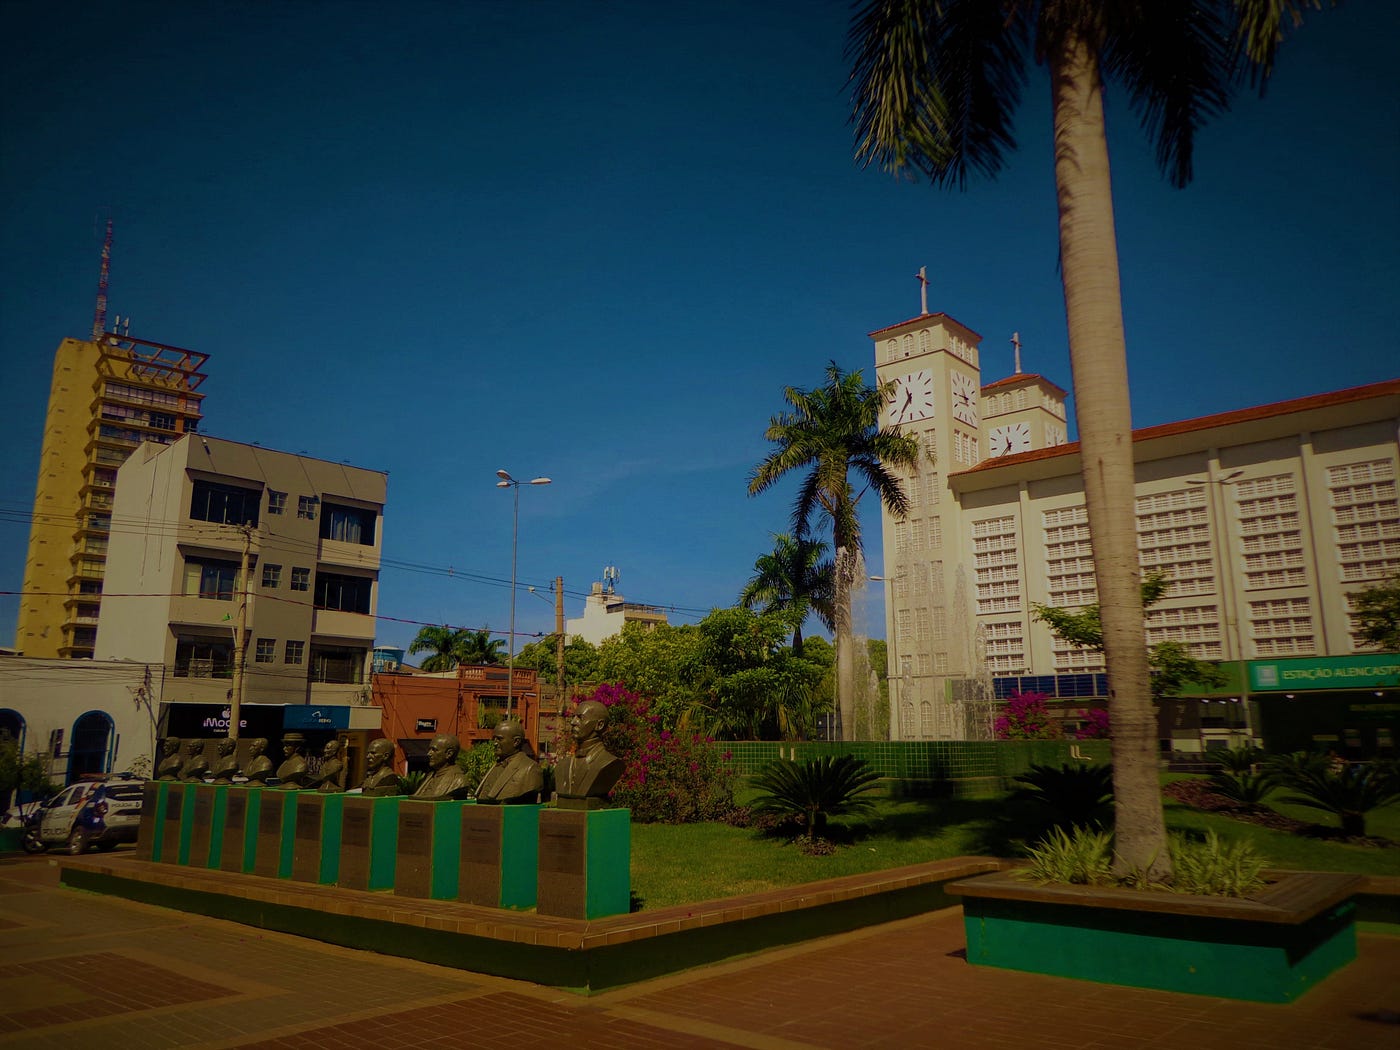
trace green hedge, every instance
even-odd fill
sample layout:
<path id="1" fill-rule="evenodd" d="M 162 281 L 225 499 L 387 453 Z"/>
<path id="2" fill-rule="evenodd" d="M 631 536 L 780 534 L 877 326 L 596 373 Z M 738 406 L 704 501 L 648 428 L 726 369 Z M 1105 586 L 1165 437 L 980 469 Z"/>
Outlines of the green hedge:
<path id="1" fill-rule="evenodd" d="M 1097 763 L 1109 762 L 1110 747 L 1108 740 L 1084 741 L 1051 740 L 1047 741 L 924 741 L 790 742 L 746 741 L 717 742 L 716 746 L 731 752 L 738 774 L 753 775 L 771 760 L 783 758 L 801 761 L 823 755 L 853 754 L 868 761 L 884 778 L 920 782 L 935 781 L 942 782 L 1004 780 L 1026 771 L 1033 764 L 1057 765 L 1071 761 L 1071 749 L 1077 747 L 1080 754 Z"/>

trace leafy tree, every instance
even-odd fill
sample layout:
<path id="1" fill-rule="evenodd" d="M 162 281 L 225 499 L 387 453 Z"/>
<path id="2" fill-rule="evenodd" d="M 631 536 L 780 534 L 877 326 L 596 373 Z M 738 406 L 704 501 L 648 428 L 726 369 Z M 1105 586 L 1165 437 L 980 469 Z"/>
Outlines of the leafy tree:
<path id="1" fill-rule="evenodd" d="M 451 670 L 459 665 L 498 664 L 505 662 L 505 640 L 492 638 L 489 630 L 473 630 L 430 625 L 422 627 L 407 649 L 410 655 L 429 651 L 430 655 L 420 664 L 422 671 L 437 672 Z"/>
<path id="2" fill-rule="evenodd" d="M 833 618 L 837 653 L 838 693 L 844 736 L 854 738 L 854 659 L 851 588 L 862 563 L 863 544 L 857 508 L 860 500 L 871 489 L 893 515 L 904 517 L 909 504 L 894 468 L 912 469 L 919 459 L 918 439 L 879 425 L 881 412 L 893 385 L 867 386 L 860 370 L 848 374 L 833 361 L 827 365 L 824 384 L 811 390 L 787 387 L 783 396 L 792 410 L 772 416 L 764 437 L 776 447 L 750 472 L 748 494 L 759 495 L 793 472 L 802 474 L 792 514 L 793 534 L 799 539 L 810 537 L 814 518 L 819 512 L 830 527 L 834 552 Z M 852 478 L 864 486 L 856 493 Z"/>
<path id="3" fill-rule="evenodd" d="M 659 625 L 650 629 L 636 623 L 629 623 L 619 634 L 606 639 L 597 647 L 595 677 L 598 681 L 621 683 L 634 692 L 649 698 L 651 713 L 658 717 L 663 728 L 675 730 L 702 694 L 695 680 L 702 640 L 698 628 L 692 625 Z"/>
<path id="4" fill-rule="evenodd" d="M 0 808 L 8 807 L 12 795 L 17 791 L 29 793 L 39 797 L 46 797 L 53 793 L 54 786 L 50 781 L 48 772 L 49 766 L 47 756 L 41 752 L 23 753 L 17 740 L 8 731 L 0 731 Z"/>
<path id="5" fill-rule="evenodd" d="M 599 681 L 597 672 L 598 648 L 579 636 L 567 640 L 564 651 L 566 684 L 573 685 Z M 544 683 L 557 684 L 557 635 L 551 634 L 542 639 L 525 644 L 516 655 L 515 665 L 536 670 Z"/>
<path id="6" fill-rule="evenodd" d="M 1320 6 L 1320 0 L 1177 0 L 1135 3 L 1097 0 L 870 0 L 855 14 L 848 40 L 858 158 L 897 173 L 919 171 L 934 183 L 964 186 L 971 171 L 996 176 L 1014 143 L 1011 122 L 1032 62 L 1049 68 L 1060 241 L 1059 252 L 1086 498 L 1096 574 L 1104 615 L 1103 638 L 1111 684 L 1117 806 L 1116 869 L 1165 881 L 1171 874 L 1157 769 L 1157 743 L 1137 570 L 1134 468 L 1126 355 L 1103 97 L 1105 82 L 1118 81 L 1156 148 L 1157 160 L 1176 187 L 1190 182 L 1196 131 L 1225 107 L 1242 72 L 1261 85 L 1271 72 L 1286 15 L 1296 23 L 1303 8 Z"/>
<path id="7" fill-rule="evenodd" d="M 834 630 L 834 563 L 826 558 L 827 546 L 824 542 L 808 538 L 796 538 L 786 532 L 774 536 L 774 550 L 756 559 L 755 572 L 739 595 L 739 604 L 746 609 L 761 608 L 763 612 L 787 614 L 792 620 L 792 653 L 799 658 L 803 655 L 802 623 L 813 613 L 828 630 Z"/>
<path id="8" fill-rule="evenodd" d="M 1197 660 L 1191 656 L 1187 647 L 1180 643 L 1168 641 L 1154 644 L 1149 651 L 1151 694 L 1154 700 L 1177 694 L 1187 682 L 1205 688 L 1223 686 L 1228 680 L 1215 662 Z M 1073 612 L 1032 602 L 1032 617 L 1042 622 L 1059 638 L 1077 646 L 1103 652 L 1104 644 L 1100 604 L 1094 603 Z M 1146 608 L 1154 604 L 1165 595 L 1169 582 L 1163 573 L 1152 573 L 1142 578 L 1141 589 L 1142 606 Z"/>
<path id="9" fill-rule="evenodd" d="M 1400 650 L 1400 576 L 1349 595 L 1356 618 L 1356 625 L 1361 636 L 1362 644 L 1386 651 Z"/>
<path id="10" fill-rule="evenodd" d="M 880 775 L 864 760 L 848 754 L 837 756 L 826 755 L 800 763 L 788 760 L 777 760 L 766 766 L 756 778 L 755 785 L 761 793 L 753 800 L 752 807 L 756 812 L 770 812 L 796 815 L 803 818 L 806 838 L 810 841 L 825 828 L 828 816 L 867 811 L 873 806 L 867 793 L 876 785 Z"/>

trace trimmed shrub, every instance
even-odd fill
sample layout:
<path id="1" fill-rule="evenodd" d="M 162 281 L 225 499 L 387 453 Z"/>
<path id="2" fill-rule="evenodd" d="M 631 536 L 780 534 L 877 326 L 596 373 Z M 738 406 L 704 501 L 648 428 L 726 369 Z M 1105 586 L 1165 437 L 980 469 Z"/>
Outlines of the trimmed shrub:
<path id="1" fill-rule="evenodd" d="M 1051 714 L 1047 705 L 1047 693 L 1012 693 L 1005 704 L 1001 714 L 995 719 L 993 727 L 997 739 L 1008 740 L 1062 739 L 1063 733 L 1059 718 Z"/>

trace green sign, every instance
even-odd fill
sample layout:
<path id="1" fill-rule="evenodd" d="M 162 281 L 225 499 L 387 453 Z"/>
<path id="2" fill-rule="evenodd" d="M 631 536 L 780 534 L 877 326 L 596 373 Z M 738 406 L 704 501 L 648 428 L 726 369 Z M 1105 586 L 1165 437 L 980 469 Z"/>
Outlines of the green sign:
<path id="1" fill-rule="evenodd" d="M 1323 689 L 1392 688 L 1400 686 L 1400 654 L 1385 653 L 1323 658 L 1303 658 L 1272 661 L 1252 661 L 1249 665 L 1250 690 L 1295 692 Z"/>

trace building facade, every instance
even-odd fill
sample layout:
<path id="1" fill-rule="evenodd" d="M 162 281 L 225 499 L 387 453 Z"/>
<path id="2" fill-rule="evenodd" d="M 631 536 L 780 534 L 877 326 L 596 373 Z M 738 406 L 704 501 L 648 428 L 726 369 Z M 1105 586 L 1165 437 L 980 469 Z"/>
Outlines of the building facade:
<path id="1" fill-rule="evenodd" d="M 166 678 L 163 696 L 167 702 L 224 704 L 233 694 L 236 625 L 244 623 L 243 704 L 367 705 L 387 479 L 384 473 L 194 434 L 167 446 L 144 444 L 120 468 L 103 604 L 96 639 L 97 659 L 134 661 L 159 667 Z"/>
<path id="2" fill-rule="evenodd" d="M 89 658 L 93 656 L 113 517 L 114 487 L 119 466 L 142 444 L 164 445 L 197 431 L 201 413 L 204 354 L 106 332 L 95 341 L 64 339 L 55 353 L 51 388 L 46 415 L 16 634 L 16 649 L 26 656 L 40 658 Z"/>
<path id="3" fill-rule="evenodd" d="M 1336 677 L 1328 712 L 1351 703 L 1356 747 L 1369 751 L 1394 747 L 1398 668 L 1381 667 L 1357 643 L 1347 595 L 1400 574 L 1400 504 L 1397 499 L 1400 380 L 1388 382 L 1137 430 L 1134 434 L 1140 565 L 1167 577 L 1167 594 L 1146 611 L 1147 642 L 1179 641 L 1198 659 L 1222 661 L 1232 681 L 1225 691 L 1161 704 L 1163 750 L 1192 750 L 1257 734 L 1261 727 L 1297 723 L 1278 706 L 1312 702 L 1288 675 L 1336 658 L 1359 670 Z M 1000 700 L 1013 691 L 1044 691 L 1059 699 L 1101 700 L 1105 691 L 1101 654 L 1062 643 L 1034 618 L 1035 604 L 1075 609 L 1097 600 L 1077 443 L 1066 443 L 1065 391 L 1042 377 L 1023 373 L 983 384 L 976 333 L 938 313 L 873 332 L 879 380 L 896 382 L 886 421 L 919 437 L 927 455 L 904 481 L 912 509 L 903 521 L 884 514 L 883 529 L 892 735 L 908 740 L 985 737 Z"/>
<path id="4" fill-rule="evenodd" d="M 598 582 L 593 582 L 591 593 L 585 599 L 584 611 L 581 617 L 568 619 L 566 626 L 567 638 L 580 638 L 594 645 L 621 633 L 626 624 L 638 623 L 648 630 L 668 622 L 665 611 L 658 607 L 630 602 Z"/>

